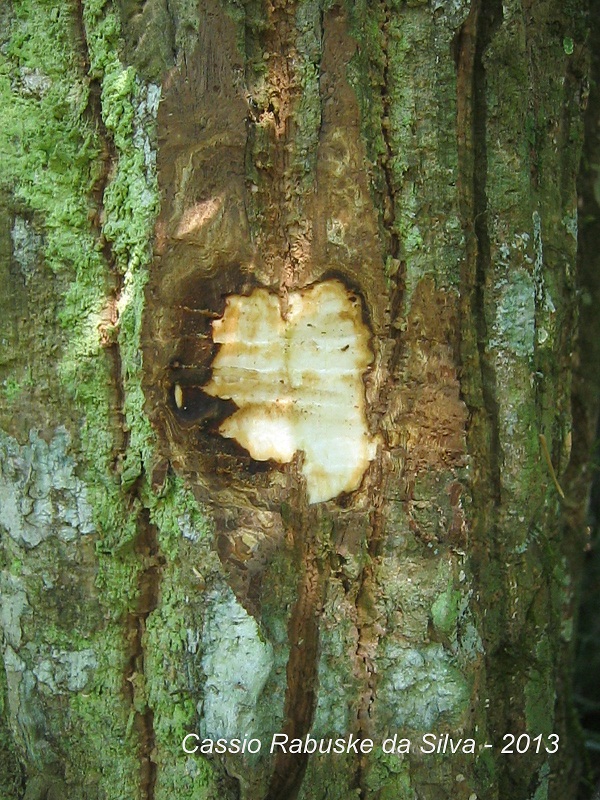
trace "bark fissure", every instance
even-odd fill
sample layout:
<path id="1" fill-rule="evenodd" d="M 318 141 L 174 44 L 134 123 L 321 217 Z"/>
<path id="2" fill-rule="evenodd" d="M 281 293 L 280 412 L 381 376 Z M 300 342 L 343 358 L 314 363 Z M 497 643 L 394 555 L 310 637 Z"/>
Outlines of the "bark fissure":
<path id="1" fill-rule="evenodd" d="M 387 265 L 392 262 L 392 266 L 388 280 L 388 306 L 386 312 L 386 330 L 388 341 L 384 349 L 385 355 L 381 370 L 390 377 L 382 386 L 380 396 L 380 409 L 387 408 L 398 387 L 397 371 L 400 364 L 405 341 L 401 333 L 401 318 L 404 311 L 403 304 L 405 284 L 406 264 L 403 254 L 401 237 L 396 224 L 398 210 L 397 189 L 392 167 L 394 152 L 391 119 L 393 108 L 392 86 L 393 80 L 390 67 L 389 27 L 391 23 L 391 15 L 396 13 L 386 5 L 384 9 L 385 20 L 381 27 L 382 38 L 381 47 L 383 62 L 380 93 L 383 112 L 381 123 L 381 132 L 385 153 L 379 158 L 378 166 L 383 179 L 380 217 L 380 225 L 385 235 L 385 250 L 383 255 Z"/>
<path id="2" fill-rule="evenodd" d="M 394 157 L 391 118 L 393 110 L 393 77 L 391 73 L 389 31 L 392 15 L 396 12 L 384 4 L 384 18 L 380 27 L 382 37 L 381 52 L 383 63 L 381 70 L 380 93 L 383 116 L 381 120 L 381 133 L 384 149 L 378 160 L 378 167 L 383 180 L 380 184 L 382 193 L 381 211 L 379 215 L 381 228 L 385 235 L 385 256 L 397 263 L 394 276 L 389 282 L 389 308 L 386 327 L 390 342 L 382 367 L 389 377 L 381 390 L 381 407 L 385 409 L 390 398 L 397 389 L 397 382 L 394 378 L 404 344 L 400 331 L 391 327 L 401 314 L 406 264 L 400 262 L 402 255 L 402 243 L 397 227 L 397 188 L 392 166 Z M 368 560 L 357 579 L 358 588 L 347 586 L 345 590 L 355 592 L 354 609 L 357 642 L 355 654 L 358 674 L 362 676 L 363 686 L 356 708 L 356 721 L 359 740 L 371 737 L 373 725 L 372 712 L 377 697 L 377 675 L 375 661 L 381 630 L 376 618 L 375 605 L 378 590 L 375 564 L 381 552 L 385 525 L 383 506 L 384 492 L 380 491 L 383 479 L 383 464 L 379 459 L 373 464 L 378 476 L 372 476 L 372 485 L 378 489 L 371 499 L 372 507 L 366 541 Z M 363 755 L 357 759 L 353 777 L 353 788 L 361 800 L 371 795 L 367 782 L 369 774 L 369 759 Z"/>
<path id="3" fill-rule="evenodd" d="M 116 332 L 119 321 L 118 304 L 125 285 L 125 275 L 119 267 L 118 260 L 111 241 L 103 232 L 105 193 L 117 166 L 119 156 L 113 136 L 105 124 L 101 98 L 102 88 L 100 79 L 90 75 L 91 59 L 82 0 L 75 0 L 75 18 L 84 72 L 88 77 L 88 110 L 101 144 L 100 171 L 91 196 L 97 209 L 91 220 L 93 230 L 108 268 L 111 296 L 107 300 L 105 317 L 102 323 L 102 340 L 111 360 L 115 400 L 113 411 L 119 423 L 113 427 L 115 437 L 113 469 L 119 476 L 124 456 L 129 449 L 131 435 L 125 412 L 126 393 L 120 344 Z M 153 800 L 156 777 L 156 765 L 152 758 L 155 747 L 154 714 L 146 702 L 144 673 L 146 620 L 158 604 L 162 556 L 159 550 L 156 529 L 151 524 L 139 491 L 143 478 L 143 472 L 128 490 L 133 508 L 139 504 L 136 522 L 137 534 L 135 548 L 142 565 L 138 580 L 138 597 L 136 610 L 128 614 L 125 629 L 130 655 L 124 678 L 125 693 L 131 706 L 133 725 L 139 739 L 141 800 Z"/>
<path id="4" fill-rule="evenodd" d="M 486 313 L 486 277 L 493 273 L 492 267 L 488 226 L 488 206 L 486 190 L 488 165 L 487 150 L 487 124 L 486 71 L 483 59 L 495 27 L 502 21 L 502 5 L 497 2 L 481 9 L 478 15 L 473 79 L 474 83 L 473 99 L 474 155 L 473 189 L 474 211 L 473 225 L 478 244 L 477 252 L 475 282 L 475 320 L 477 328 L 479 353 L 482 375 L 482 394 L 490 429 L 490 456 L 491 484 L 495 501 L 499 503 L 501 498 L 500 461 L 500 437 L 498 421 L 498 406 L 496 398 L 496 379 L 494 370 L 488 359 L 486 348 L 489 337 L 489 326 Z"/>
<path id="5" fill-rule="evenodd" d="M 259 52 L 266 69 L 266 89 L 252 97 L 253 75 L 248 67 L 246 77 L 249 88 L 245 164 L 254 164 L 256 181 L 247 204 L 248 215 L 256 222 L 256 242 L 269 277 L 279 288 L 284 318 L 287 311 L 287 294 L 303 285 L 306 268 L 312 257 L 313 235 L 311 216 L 307 209 L 314 186 L 313 150 L 299 150 L 298 138 L 305 134 L 300 127 L 307 122 L 298 117 L 303 80 L 312 80 L 309 66 L 321 67 L 302 50 L 307 45 L 301 38 L 298 3 L 277 0 L 267 5 L 264 28 L 259 32 L 246 27 L 246 61 L 252 66 L 252 56 Z M 326 568 L 320 554 L 320 532 L 324 523 L 320 510 L 306 507 L 306 497 L 301 493 L 296 496 L 288 534 L 292 542 L 293 559 L 298 575 L 298 595 L 290 616 L 288 626 L 289 657 L 282 729 L 290 738 L 301 738 L 309 732 L 314 718 L 318 662 L 319 619 L 322 610 Z M 279 751 L 275 757 L 265 800 L 293 800 L 300 790 L 308 761 L 308 754 L 290 754 Z M 314 147 L 320 140 L 321 113 L 315 121 Z M 320 7 L 314 22 L 323 35 L 323 11 Z"/>
<path id="6" fill-rule="evenodd" d="M 107 299 L 105 312 L 101 327 L 102 342 L 109 355 L 113 376 L 113 384 L 116 394 L 114 410 L 119 423 L 114 427 L 119 437 L 114 447 L 115 453 L 113 467 L 117 472 L 121 463 L 116 454 L 127 451 L 129 439 L 124 409 L 125 401 L 125 393 L 122 377 L 122 362 L 120 348 L 115 334 L 118 321 L 118 303 L 124 287 L 124 276 L 118 267 L 116 255 L 111 242 L 103 233 L 104 207 L 104 196 L 119 158 L 114 139 L 105 124 L 102 109 L 101 93 L 102 89 L 100 79 L 91 75 L 91 60 L 84 14 L 83 0 L 75 0 L 75 22 L 79 41 L 84 73 L 88 78 L 88 112 L 95 127 L 101 144 L 101 153 L 99 157 L 100 170 L 91 197 L 95 206 L 95 211 L 90 220 L 93 232 L 109 270 L 110 295 Z"/>
<path id="7" fill-rule="evenodd" d="M 502 20 L 502 9 L 500 4 L 480 5 L 476 12 L 475 37 L 473 60 L 472 123 L 473 131 L 472 216 L 473 229 L 477 243 L 475 260 L 472 313 L 477 335 L 477 344 L 481 374 L 481 388 L 483 404 L 489 428 L 489 447 L 490 485 L 495 503 L 500 503 L 500 437 L 498 423 L 498 407 L 496 398 L 495 373 L 487 355 L 486 348 L 489 337 L 489 324 L 486 311 L 486 283 L 492 272 L 491 252 L 488 228 L 488 206 L 486 188 L 488 168 L 487 145 L 487 115 L 485 54 L 492 38 L 494 29 Z"/>
<path id="8" fill-rule="evenodd" d="M 597 679 L 599 625 L 597 612 L 600 595 L 600 409 L 600 320 L 598 314 L 600 303 L 600 260 L 598 246 L 600 239 L 600 204 L 598 200 L 598 178 L 600 161 L 600 24 L 592 27 L 590 39 L 591 60 L 589 97 L 581 97 L 582 106 L 586 103 L 584 143 L 578 180 L 579 222 L 577 261 L 580 297 L 577 339 L 578 365 L 575 371 L 571 396 L 573 419 L 573 441 L 570 461 L 564 476 L 564 487 L 569 498 L 579 505 L 579 512 L 565 514 L 567 541 L 571 542 L 570 558 L 583 572 L 577 617 L 578 634 L 574 670 L 574 694 L 586 745 L 589 774 L 584 773 L 582 784 L 589 792 L 595 783 L 597 796 L 600 789 L 600 756 L 594 744 L 600 733 L 600 695 Z M 590 0 L 590 13 L 593 19 L 600 20 L 600 1 Z M 565 702 L 560 709 L 567 719 L 571 711 Z M 582 545 L 582 531 L 589 533 L 590 538 Z M 584 564 L 578 561 L 584 551 Z M 564 696 L 569 697 L 570 685 Z"/>
<path id="9" fill-rule="evenodd" d="M 390 117 L 392 109 L 391 79 L 390 74 L 388 32 L 391 11 L 386 6 L 385 13 L 385 22 L 382 28 L 383 38 L 382 49 L 384 62 L 382 76 L 381 97 L 384 114 L 381 126 L 382 136 L 385 148 L 385 154 L 381 161 L 381 168 L 385 185 L 385 194 L 383 206 L 382 221 L 384 228 L 387 232 L 389 241 L 388 246 L 391 257 L 397 260 L 401 251 L 400 238 L 396 229 L 396 206 L 394 180 L 391 166 L 394 156 L 394 149 L 390 133 Z"/>
<path id="10" fill-rule="evenodd" d="M 487 712 L 490 731 L 510 730 L 518 724 L 512 717 L 510 693 L 515 691 L 513 682 L 509 683 L 519 653 L 498 630 L 499 621 L 510 617 L 507 588 L 514 584 L 504 550 L 501 516 L 502 503 L 502 451 L 496 381 L 496 366 L 488 353 L 494 307 L 490 301 L 495 273 L 489 229 L 490 224 L 487 191 L 489 172 L 488 148 L 489 122 L 486 55 L 503 19 L 502 5 L 496 2 L 488 4 L 475 0 L 456 41 L 457 87 L 457 123 L 459 166 L 459 195 L 466 241 L 466 254 L 461 273 L 461 356 L 463 372 L 460 388 L 470 412 L 470 422 L 467 433 L 470 451 L 478 454 L 472 486 L 473 514 L 476 521 L 471 552 L 473 568 L 480 586 L 486 587 L 485 605 L 479 608 L 482 620 L 482 633 L 486 648 L 486 692 L 495 694 L 499 699 Z M 500 777 L 500 786 L 509 779 L 506 774 Z"/>
<path id="11" fill-rule="evenodd" d="M 377 674 L 374 657 L 377 650 L 382 629 L 373 615 L 374 599 L 378 595 L 377 579 L 375 573 L 375 564 L 381 553 L 385 526 L 383 493 L 379 492 L 373 499 L 373 507 L 368 534 L 367 548 L 369 562 L 362 571 L 355 604 L 357 624 L 357 647 L 356 654 L 365 676 L 365 688 L 360 698 L 357 715 L 358 725 L 358 735 L 360 739 L 372 737 L 372 709 L 376 701 L 377 689 Z M 361 800 L 369 796 L 369 790 L 365 783 L 368 772 L 368 758 L 363 756 L 358 759 L 355 775 L 355 781 Z M 383 467 L 378 461 L 377 468 L 378 475 L 374 482 L 374 486 L 381 486 L 383 481 Z"/>
<path id="12" fill-rule="evenodd" d="M 461 353 L 462 369 L 461 392 L 470 413 L 469 437 L 479 445 L 472 450 L 483 453 L 476 466 L 479 476 L 477 482 L 478 503 L 492 514 L 500 502 L 500 446 L 497 403 L 495 396 L 495 376 L 486 352 L 488 325 L 486 318 L 486 275 L 491 268 L 490 243 L 487 222 L 486 174 L 487 167 L 486 116 L 486 77 L 483 59 L 501 10 L 487 8 L 484 13 L 480 0 L 475 1 L 456 39 L 457 91 L 458 184 L 459 199 L 465 236 L 465 256 L 461 269 Z"/>
<path id="13" fill-rule="evenodd" d="M 299 567 L 303 566 L 299 582 L 298 597 L 290 617 L 288 633 L 290 652 L 287 668 L 287 684 L 284 711 L 284 720 L 283 732 L 291 738 L 303 738 L 310 730 L 314 716 L 317 685 L 319 630 L 319 620 L 324 600 L 324 594 L 328 570 L 319 552 L 323 547 L 320 537 L 329 523 L 317 509 L 308 508 L 294 516 L 292 535 L 296 562 Z M 309 756 L 278 751 L 274 764 L 274 768 L 265 800 L 294 800 L 300 791 Z"/>
<path id="14" fill-rule="evenodd" d="M 299 187 L 300 177 L 292 158 L 292 143 L 295 131 L 294 108 L 300 96 L 300 90 L 294 64 L 300 59 L 295 42 L 297 4 L 276 0 L 268 9 L 264 34 L 253 44 L 260 49 L 267 64 L 267 88 L 265 96 L 256 100 L 250 95 L 248 99 L 248 135 L 245 161 L 256 163 L 258 178 L 251 215 L 259 209 L 266 216 L 260 227 L 266 234 L 261 247 L 269 272 L 278 277 L 284 308 L 288 290 L 298 286 L 306 244 L 310 247 L 311 231 L 305 231 L 302 236 L 292 235 L 291 228 L 298 227 L 298 220 L 302 219 L 303 194 Z M 249 48 L 251 43 L 246 39 L 246 58 L 250 58 Z"/>
<path id="15" fill-rule="evenodd" d="M 113 251 L 111 242 L 102 235 L 101 224 L 103 213 L 103 198 L 114 166 L 118 160 L 117 150 L 112 134 L 108 131 L 103 118 L 101 97 L 102 89 L 100 79 L 91 75 L 91 60 L 84 14 L 83 0 L 76 0 L 76 13 L 75 17 L 78 35 L 81 42 L 81 54 L 83 62 L 83 72 L 88 78 L 88 105 L 91 117 L 96 127 L 102 146 L 99 162 L 101 167 L 92 195 L 97 207 L 97 213 L 93 220 L 98 239 L 102 246 L 102 251 L 106 261 L 113 271 L 116 271 L 116 258 Z"/>
<path id="16" fill-rule="evenodd" d="M 130 656 L 125 675 L 126 694 L 129 700 L 133 717 L 133 726 L 139 736 L 140 784 L 142 800 L 153 800 L 156 780 L 157 768 L 153 757 L 156 744 L 154 728 L 154 714 L 147 701 L 145 681 L 145 641 L 147 618 L 158 607 L 160 580 L 164 560 L 160 553 L 156 528 L 150 523 L 148 511 L 144 509 L 138 517 L 139 531 L 135 544 L 135 550 L 142 565 L 138 578 L 138 589 L 137 608 L 128 615 L 126 625 L 127 637 L 129 644 Z"/>

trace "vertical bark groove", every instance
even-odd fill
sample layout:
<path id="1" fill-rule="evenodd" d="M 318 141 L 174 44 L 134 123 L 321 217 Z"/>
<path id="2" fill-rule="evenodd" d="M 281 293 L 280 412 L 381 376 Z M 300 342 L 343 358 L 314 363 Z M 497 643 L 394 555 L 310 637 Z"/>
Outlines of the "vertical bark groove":
<path id="1" fill-rule="evenodd" d="M 384 533 L 385 522 L 383 508 L 384 504 L 383 493 L 379 493 L 373 500 L 373 511 L 370 518 L 367 545 L 369 562 L 361 572 L 355 605 L 357 624 L 357 659 L 362 663 L 366 685 L 358 704 L 358 739 L 369 738 L 373 735 L 372 726 L 372 710 L 377 696 L 377 672 L 374 658 L 382 629 L 373 619 L 366 619 L 364 609 L 372 606 L 374 594 L 377 590 L 377 582 L 374 574 L 376 560 L 380 556 Z M 369 796 L 366 780 L 368 773 L 367 759 L 363 756 L 357 760 L 355 778 L 360 800 Z M 377 464 L 379 481 L 375 480 L 374 485 L 381 485 L 383 481 L 383 471 L 380 464 Z"/>
<path id="2" fill-rule="evenodd" d="M 135 549 L 142 566 L 139 573 L 137 608 L 128 615 L 125 624 L 125 637 L 129 645 L 130 657 L 124 676 L 124 688 L 133 716 L 133 727 L 139 739 L 140 781 L 141 800 L 153 800 L 157 772 L 153 754 L 155 748 L 154 715 L 146 700 L 144 679 L 146 619 L 158 606 L 162 557 L 159 550 L 156 528 L 150 523 L 148 511 L 143 505 L 139 490 L 144 478 L 143 470 L 135 482 L 127 488 L 131 505 L 137 508 Z M 103 342 L 111 361 L 115 399 L 113 411 L 119 423 L 113 427 L 115 439 L 113 469 L 119 477 L 123 457 L 129 449 L 131 436 L 125 413 L 126 388 L 124 382 L 121 349 L 115 330 L 119 322 L 118 304 L 125 285 L 124 271 L 120 268 L 111 241 L 103 233 L 104 209 L 104 196 L 119 159 L 119 155 L 113 136 L 106 126 L 103 115 L 100 79 L 91 75 L 91 60 L 84 14 L 84 0 L 75 0 L 75 21 L 89 94 L 88 109 L 101 143 L 100 170 L 92 195 L 96 208 L 91 223 L 109 271 L 111 297 L 107 300 L 105 317 L 102 324 Z"/>
<path id="3" fill-rule="evenodd" d="M 156 528 L 150 523 L 148 511 L 144 509 L 139 516 L 138 536 L 135 543 L 135 549 L 142 567 L 138 577 L 138 596 L 136 609 L 129 614 L 126 623 L 127 638 L 129 642 L 130 656 L 124 679 L 125 693 L 129 700 L 134 721 L 133 725 L 139 738 L 140 778 L 141 800 L 154 800 L 154 794 L 157 772 L 156 764 L 154 760 L 155 738 L 154 727 L 154 714 L 147 701 L 145 685 L 145 646 L 146 624 L 148 617 L 158 607 L 161 571 L 164 560 L 160 554 Z"/>
<path id="4" fill-rule="evenodd" d="M 503 569 L 497 553 L 498 528 L 497 511 L 501 501 L 500 454 L 498 411 L 495 395 L 495 375 L 487 360 L 485 349 L 488 338 L 488 324 L 486 318 L 486 276 L 491 266 L 489 237 L 487 223 L 487 130 L 486 76 L 484 57 L 495 27 L 502 19 L 502 8 L 496 1 L 490 6 L 479 0 L 473 0 L 469 14 L 455 40 L 455 55 L 457 70 L 458 189 L 465 239 L 465 256 L 461 271 L 461 356 L 463 375 L 461 382 L 462 393 L 470 413 L 467 435 L 470 442 L 469 450 L 477 455 L 472 493 L 479 529 L 473 542 L 473 560 L 475 572 L 483 582 L 486 576 Z M 498 723 L 498 730 L 503 729 L 502 712 L 498 706 L 491 710 Z M 505 605 L 505 593 L 497 593 L 492 602 Z M 488 653 L 488 664 L 491 656 L 504 661 L 504 653 Z M 487 596 L 483 602 L 489 604 L 491 597 Z M 487 611 L 482 608 L 482 618 Z"/>
<path id="5" fill-rule="evenodd" d="M 330 522 L 319 510 L 318 506 L 310 508 L 304 505 L 304 510 L 294 514 L 290 524 L 296 563 L 300 569 L 298 597 L 290 617 L 288 632 L 290 652 L 287 668 L 287 685 L 284 712 L 283 732 L 291 738 L 303 738 L 311 728 L 315 709 L 319 635 L 319 619 L 323 603 L 328 570 L 319 553 L 321 546 L 319 538 L 324 526 L 329 526 Z M 295 800 L 300 790 L 308 759 L 308 754 L 292 754 L 278 751 L 275 759 L 273 772 L 265 800 Z M 304 504 L 305 498 L 298 500 Z"/>
<path id="6" fill-rule="evenodd" d="M 489 428 L 489 448 L 490 480 L 493 502 L 499 504 L 501 500 L 500 459 L 500 439 L 495 384 L 496 380 L 495 373 L 489 362 L 485 349 L 490 337 L 486 311 L 486 277 L 491 274 L 492 269 L 488 228 L 488 207 L 486 189 L 488 168 L 487 151 L 487 117 L 485 53 L 493 36 L 494 30 L 502 21 L 502 3 L 496 1 L 482 4 L 476 13 L 475 48 L 473 66 L 473 108 L 472 112 L 473 134 L 473 228 L 477 243 L 477 250 L 474 280 L 474 303 L 472 311 L 477 333 L 477 342 L 481 372 L 482 397 Z"/>
<path id="7" fill-rule="evenodd" d="M 486 110 L 486 80 L 483 59 L 495 26 L 501 22 L 501 7 L 486 6 L 484 11 L 480 0 L 474 0 L 469 14 L 456 39 L 457 87 L 457 121 L 459 168 L 458 184 L 466 243 L 466 255 L 463 263 L 461 297 L 462 323 L 462 350 L 463 368 L 469 375 L 469 384 L 464 392 L 467 404 L 473 416 L 482 417 L 478 424 L 486 430 L 482 437 L 486 441 L 490 474 L 485 481 L 491 488 L 491 502 L 500 502 L 500 480 L 498 415 L 494 389 L 495 377 L 487 362 L 485 347 L 488 336 L 485 303 L 486 274 L 490 266 L 490 246 L 487 225 L 487 209 L 486 186 L 487 175 Z"/>
<path id="8" fill-rule="evenodd" d="M 122 379 L 122 362 L 119 344 L 115 335 L 115 327 L 118 322 L 118 302 L 124 287 L 124 275 L 119 269 L 111 241 L 105 237 L 102 229 L 104 216 L 104 196 L 113 171 L 118 161 L 118 154 L 114 139 L 105 124 L 102 109 L 101 94 L 102 90 L 100 80 L 90 74 L 91 68 L 90 54 L 84 14 L 83 0 L 75 0 L 75 22 L 83 65 L 83 72 L 87 78 L 89 114 L 99 137 L 102 150 L 99 158 L 100 166 L 99 174 L 91 196 L 95 206 L 95 212 L 91 219 L 91 225 L 109 270 L 109 276 L 111 295 L 107 300 L 105 315 L 102 324 L 103 343 L 111 361 L 115 394 L 114 412 L 119 423 L 114 428 L 117 440 L 114 447 L 115 455 L 113 466 L 116 472 L 121 464 L 117 454 L 126 452 L 129 441 L 124 409 L 125 401 L 125 391 Z"/>
<path id="9" fill-rule="evenodd" d="M 382 78 L 381 93 L 382 104 L 384 111 L 384 118 L 381 122 L 382 136 L 386 151 L 384 156 L 381 160 L 381 168 L 384 178 L 386 194 L 383 199 L 383 210 L 381 216 L 383 225 L 389 237 L 388 247 L 390 256 L 395 259 L 399 258 L 401 250 L 400 238 L 395 226 L 396 217 L 394 181 L 391 167 L 391 163 L 394 156 L 394 150 L 390 135 L 390 118 L 392 102 L 390 90 L 390 74 L 388 32 L 391 10 L 386 7 L 385 12 L 386 17 L 382 30 L 383 40 L 382 47 L 384 61 Z"/>
<path id="10" fill-rule="evenodd" d="M 579 208 L 578 269 L 580 296 L 578 327 L 578 364 L 574 375 L 572 397 L 574 426 L 571 458 L 564 480 L 568 496 L 579 502 L 588 515 L 566 514 L 567 530 L 575 545 L 580 545 L 582 528 L 590 535 L 584 546 L 583 575 L 577 617 L 577 638 L 573 689 L 586 749 L 580 792 L 580 798 L 600 797 L 600 755 L 596 745 L 600 732 L 600 693 L 596 679 L 599 659 L 598 646 L 600 627 L 598 617 L 600 562 L 600 369 L 600 319 L 597 311 L 600 306 L 600 260 L 598 249 L 600 238 L 600 206 L 598 193 L 600 166 L 600 1 L 590 0 L 590 13 L 593 23 L 590 36 L 591 68 L 589 98 L 583 96 L 582 101 L 586 103 L 584 144 L 578 181 Z M 563 713 L 572 713 L 568 706 Z"/>

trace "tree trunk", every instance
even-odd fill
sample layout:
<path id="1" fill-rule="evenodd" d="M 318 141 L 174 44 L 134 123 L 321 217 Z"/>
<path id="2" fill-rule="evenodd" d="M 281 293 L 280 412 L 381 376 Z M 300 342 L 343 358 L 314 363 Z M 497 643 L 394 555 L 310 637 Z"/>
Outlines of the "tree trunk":
<path id="1" fill-rule="evenodd" d="M 577 175 L 583 134 L 587 25 L 584 2 L 467 2 L 187 0 L 19 0 L 0 8 L 2 314 L 0 482 L 4 651 L 1 796 L 9 798 L 314 800 L 447 798 L 575 799 L 581 766 L 570 693 L 573 618 L 584 531 L 587 447 L 571 411 L 577 307 Z"/>

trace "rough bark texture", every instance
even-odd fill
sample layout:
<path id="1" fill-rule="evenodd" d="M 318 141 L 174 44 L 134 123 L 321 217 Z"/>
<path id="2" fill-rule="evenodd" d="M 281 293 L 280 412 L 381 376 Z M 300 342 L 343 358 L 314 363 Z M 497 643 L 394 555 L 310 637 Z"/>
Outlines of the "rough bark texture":
<path id="1" fill-rule="evenodd" d="M 574 412 L 579 420 L 573 446 L 579 450 L 584 480 L 592 475 L 593 483 L 588 519 L 591 540 L 586 548 L 586 567 L 583 580 L 581 608 L 578 627 L 575 690 L 591 766 L 590 774 L 586 779 L 586 788 L 591 792 L 592 782 L 600 780 L 600 690 L 593 678 L 598 672 L 600 655 L 596 644 L 600 639 L 598 610 L 600 598 L 600 433 L 598 427 L 600 396 L 600 371 L 592 365 L 600 364 L 600 338 L 597 327 L 597 311 L 600 306 L 600 255 L 597 248 L 600 236 L 600 112 L 600 29 L 593 25 L 590 35 L 591 68 L 589 101 L 585 121 L 585 143 L 578 186 L 580 227 L 579 238 L 579 281 L 581 301 L 580 305 L 578 361 L 574 376 Z M 600 5 L 595 0 L 589 4 L 591 19 L 599 19 Z"/>
<path id="2" fill-rule="evenodd" d="M 584 538 L 587 445 L 580 437 L 571 452 L 573 348 L 577 322 L 577 175 L 584 132 L 587 20 L 580 0 L 436 2 L 289 0 L 54 0 L 19 0 L 0 7 L 0 196 L 1 340 L 0 475 L 3 656 L 0 796 L 10 798 L 311 800 L 562 799 L 575 798 L 581 765 L 569 689 L 576 584 Z M 297 458 L 288 466 L 256 461 L 216 431 L 233 407 L 203 392 L 215 352 L 210 323 L 223 313 L 226 297 L 263 285 L 286 300 L 287 293 L 334 276 L 360 298 L 374 359 L 364 381 L 370 431 L 381 443 L 358 491 L 310 506 Z M 294 737 L 373 739 L 373 753 L 359 755 L 268 754 L 271 736 L 279 731 Z M 395 734 L 417 741 L 425 732 L 475 738 L 477 752 L 383 754 L 382 740 Z M 181 738 L 190 731 L 206 738 L 259 738 L 259 755 L 184 755 Z M 541 751 L 501 755 L 505 734 L 545 736 Z M 557 753 L 546 751 L 552 732 L 561 736 Z"/>

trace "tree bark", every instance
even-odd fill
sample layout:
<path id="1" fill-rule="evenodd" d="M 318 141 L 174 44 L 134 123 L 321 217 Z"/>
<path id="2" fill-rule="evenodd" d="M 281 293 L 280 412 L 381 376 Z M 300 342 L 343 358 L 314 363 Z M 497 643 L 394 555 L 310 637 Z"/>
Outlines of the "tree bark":
<path id="1" fill-rule="evenodd" d="M 589 427 L 594 397 L 575 392 L 590 416 L 573 420 L 574 341 L 577 330 L 577 180 L 586 100 L 586 4 L 578 1 L 366 2 L 187 0 L 20 0 L 0 9 L 0 89 L 4 120 L 0 135 L 2 314 L 0 473 L 3 657 L 0 795 L 10 798 L 315 800 L 445 798 L 575 799 L 582 764 L 571 699 L 572 632 L 584 535 Z M 257 460 L 218 429 L 236 405 L 206 391 L 218 347 L 212 335 L 232 296 L 249 298 L 260 287 L 279 299 L 283 326 L 298 293 L 328 281 L 340 283 L 367 330 L 370 365 L 361 377 L 368 439 L 376 448 L 358 488 L 312 503 L 303 451 L 287 463 Z M 362 743 L 344 753 L 270 752 L 274 735 Z M 261 752 L 184 753 L 181 740 L 190 732 L 202 740 L 256 740 Z M 410 752 L 384 752 L 383 741 L 410 739 Z"/>

